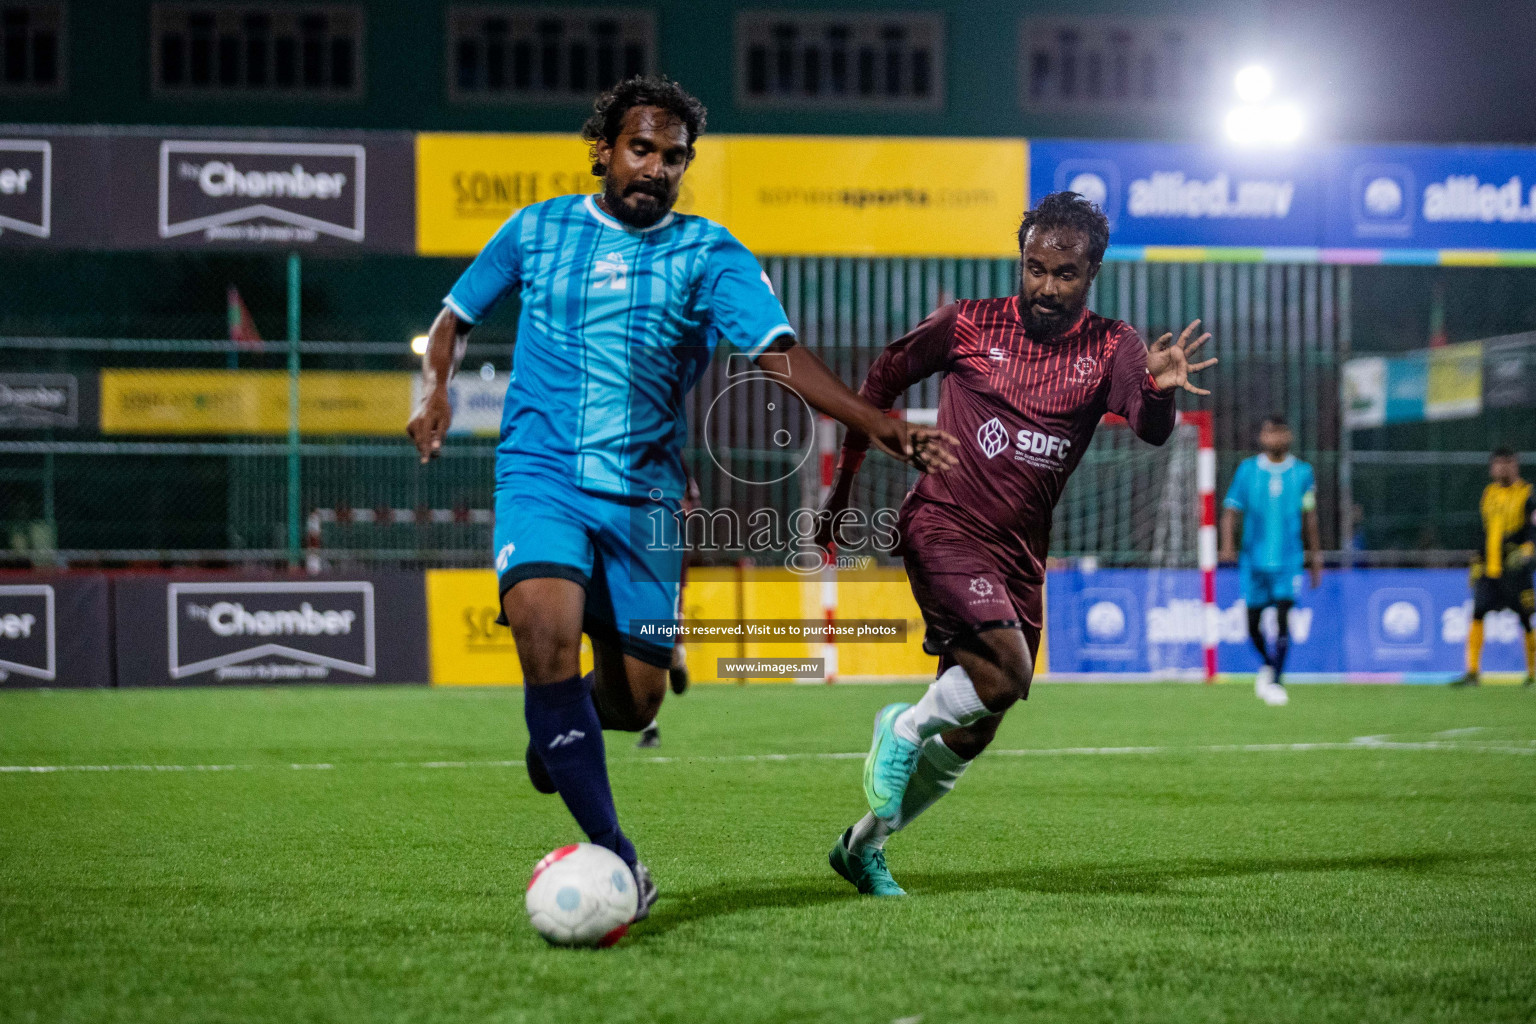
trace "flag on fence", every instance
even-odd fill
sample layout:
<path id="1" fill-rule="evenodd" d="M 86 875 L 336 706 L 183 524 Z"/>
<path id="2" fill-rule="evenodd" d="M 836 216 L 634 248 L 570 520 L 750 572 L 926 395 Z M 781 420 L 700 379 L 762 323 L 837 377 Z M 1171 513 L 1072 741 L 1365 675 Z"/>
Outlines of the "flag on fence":
<path id="1" fill-rule="evenodd" d="M 231 284 L 227 289 L 228 332 L 230 340 L 243 347 L 260 347 L 263 341 L 251 315 L 236 287 Z"/>

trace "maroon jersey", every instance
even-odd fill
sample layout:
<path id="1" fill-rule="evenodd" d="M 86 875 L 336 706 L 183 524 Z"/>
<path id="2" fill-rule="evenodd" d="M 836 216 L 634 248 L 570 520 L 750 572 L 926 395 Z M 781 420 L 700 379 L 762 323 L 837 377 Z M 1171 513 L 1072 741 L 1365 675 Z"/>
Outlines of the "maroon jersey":
<path id="1" fill-rule="evenodd" d="M 1031 337 L 1021 321 L 1017 296 L 997 299 L 964 300 L 944 306 L 888 347 L 874 363 L 860 392 L 877 407 L 888 410 L 911 385 L 935 373 L 944 371 L 937 425 L 959 439 L 958 464 L 938 474 L 923 476 L 905 501 L 901 517 L 904 528 L 922 506 L 938 505 L 973 529 L 976 539 L 1006 556 L 1014 574 L 1042 579 L 1054 507 L 1106 411 L 1124 417 L 1138 436 L 1155 445 L 1166 441 L 1175 426 L 1174 392 L 1157 389 L 1147 369 L 1147 348 L 1131 325 L 1087 312 L 1065 333 L 1045 340 Z M 852 450 L 862 449 L 868 440 L 854 435 L 845 445 Z"/>

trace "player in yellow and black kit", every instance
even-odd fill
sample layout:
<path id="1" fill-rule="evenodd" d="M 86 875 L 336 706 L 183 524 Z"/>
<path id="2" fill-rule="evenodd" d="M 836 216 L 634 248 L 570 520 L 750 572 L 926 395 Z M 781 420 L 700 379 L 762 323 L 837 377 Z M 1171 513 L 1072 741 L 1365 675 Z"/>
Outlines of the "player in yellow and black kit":
<path id="1" fill-rule="evenodd" d="M 1482 533 L 1470 571 L 1474 595 L 1474 611 L 1468 637 L 1466 674 L 1451 685 L 1474 685 L 1478 684 L 1484 633 L 1484 618 L 1489 611 L 1510 609 L 1520 617 L 1524 631 L 1525 685 L 1536 683 L 1536 634 L 1533 630 L 1533 616 L 1536 612 L 1536 594 L 1533 590 L 1533 550 L 1536 546 L 1536 496 L 1531 483 L 1520 478 L 1517 454 L 1506 447 L 1492 452 L 1489 465 L 1492 481 L 1484 490 L 1481 501 Z"/>

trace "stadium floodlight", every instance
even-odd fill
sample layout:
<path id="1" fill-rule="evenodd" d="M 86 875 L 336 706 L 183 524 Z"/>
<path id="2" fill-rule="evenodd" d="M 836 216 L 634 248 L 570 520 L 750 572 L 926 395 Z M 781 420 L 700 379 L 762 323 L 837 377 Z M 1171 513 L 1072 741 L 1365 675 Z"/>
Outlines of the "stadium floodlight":
<path id="1" fill-rule="evenodd" d="M 1267 67 L 1256 64 L 1243 66 L 1236 74 L 1234 81 L 1234 88 L 1239 99 L 1248 104 L 1257 104 L 1269 99 L 1274 91 L 1274 77 Z"/>
<path id="2" fill-rule="evenodd" d="M 1304 118 L 1299 108 L 1288 103 L 1266 105 L 1248 104 L 1234 108 L 1227 115 L 1225 125 L 1228 138 L 1235 143 L 1242 145 L 1287 145 L 1297 142 L 1304 131 Z"/>
<path id="3" fill-rule="evenodd" d="M 411 338 L 410 345 L 411 350 L 415 355 L 422 356 L 426 354 L 429 340 L 427 335 L 423 334 Z"/>

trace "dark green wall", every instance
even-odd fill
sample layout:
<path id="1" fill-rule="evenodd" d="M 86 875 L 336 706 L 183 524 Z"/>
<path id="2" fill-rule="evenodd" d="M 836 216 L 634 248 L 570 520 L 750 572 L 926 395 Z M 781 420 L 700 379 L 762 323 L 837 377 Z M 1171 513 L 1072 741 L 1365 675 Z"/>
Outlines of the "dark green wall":
<path id="1" fill-rule="evenodd" d="M 1283 88 L 1311 112 L 1317 139 L 1349 141 L 1536 141 L 1536 105 L 1521 99 L 1536 94 L 1536 63 L 1516 40 L 1536 38 L 1536 4 L 1506 0 L 1464 0 L 1455 4 L 1394 0 L 1179 0 L 1058 2 L 989 0 L 765 0 L 753 8 L 942 12 L 946 28 L 947 103 L 941 112 L 895 114 L 740 110 L 733 103 L 732 40 L 736 4 L 679 0 L 632 0 L 625 4 L 657 11 L 659 65 L 707 101 L 715 130 L 742 132 L 870 133 L 1215 139 L 1226 100 L 1192 102 L 1172 116 L 1026 117 L 1018 103 L 1018 23 L 1024 15 L 1190 16 L 1229 28 L 1233 61 L 1261 58 L 1276 67 Z M 353 127 L 383 129 L 574 130 L 582 106 L 455 106 L 445 101 L 445 4 L 439 0 L 359 0 L 366 11 L 365 97 L 351 102 L 241 102 L 151 98 L 149 87 L 149 0 L 70 0 L 69 92 L 59 99 L 0 100 L 0 121 L 76 123 Z M 605 6 L 569 0 L 563 6 Z"/>

